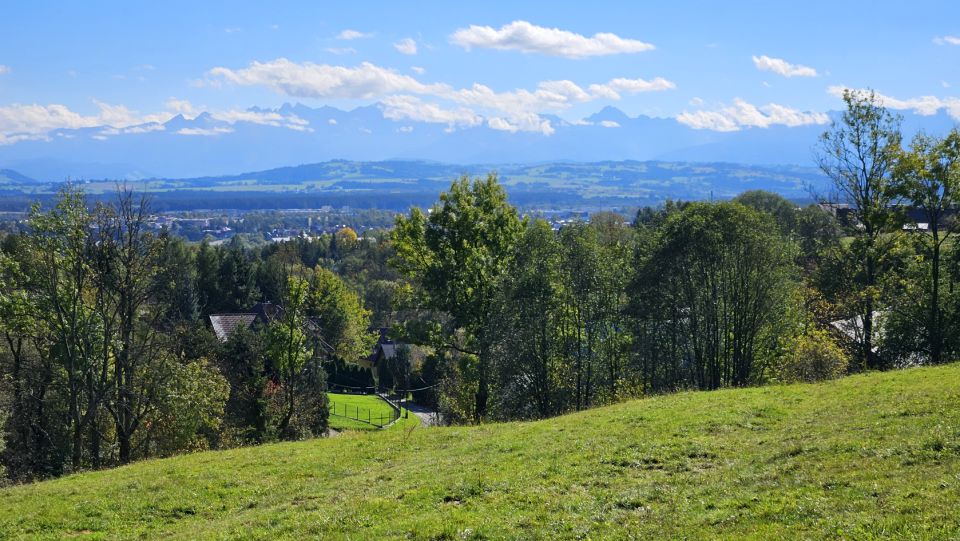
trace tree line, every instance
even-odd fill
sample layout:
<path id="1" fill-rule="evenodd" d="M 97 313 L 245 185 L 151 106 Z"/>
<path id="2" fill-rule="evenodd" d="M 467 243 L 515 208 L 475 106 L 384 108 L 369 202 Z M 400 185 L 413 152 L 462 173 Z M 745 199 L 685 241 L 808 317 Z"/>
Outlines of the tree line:
<path id="1" fill-rule="evenodd" d="M 943 138 L 921 133 L 905 146 L 898 120 L 872 92 L 846 92 L 846 109 L 817 143 L 818 163 L 832 186 L 814 205 L 799 207 L 772 193 L 749 191 L 729 202 L 669 202 L 658 208 L 640 208 L 632 224 L 615 214 L 603 212 L 554 232 L 545 221 L 518 216 L 493 174 L 484 179 L 460 178 L 427 213 L 417 208 L 398 218 L 394 234 L 394 264 L 408 282 L 399 301 L 410 316 L 399 323 L 409 340 L 432 347 L 431 371 L 442 384 L 436 398 L 450 418 L 471 421 L 542 417 L 638 395 L 682 389 L 713 389 L 778 381 L 815 380 L 867 369 L 879 369 L 952 360 L 958 355 L 960 254 L 953 241 L 960 183 L 960 133 L 955 129 Z"/>
<path id="2" fill-rule="evenodd" d="M 257 248 L 245 245 L 241 237 L 226 245 L 190 244 L 150 225 L 149 200 L 121 188 L 111 202 L 91 202 L 77 187 L 66 186 L 49 209 L 34 205 L 26 231 L 5 236 L 0 244 L 0 414 L 3 430 L 0 459 L 5 478 L 27 480 L 189 451 L 322 435 L 327 432 L 327 365 L 368 355 L 374 338 L 369 331 L 371 315 L 356 288 L 347 286 L 337 271 L 343 266 L 356 271 L 378 247 L 364 248 L 351 230 L 318 239 Z M 241 326 L 224 341 L 218 341 L 208 323 L 209 314 L 249 312 L 258 302 L 268 303 L 272 317 L 249 328 Z M 374 257 L 363 273 L 378 276 Z M 354 284 L 376 290 L 376 280 Z"/>

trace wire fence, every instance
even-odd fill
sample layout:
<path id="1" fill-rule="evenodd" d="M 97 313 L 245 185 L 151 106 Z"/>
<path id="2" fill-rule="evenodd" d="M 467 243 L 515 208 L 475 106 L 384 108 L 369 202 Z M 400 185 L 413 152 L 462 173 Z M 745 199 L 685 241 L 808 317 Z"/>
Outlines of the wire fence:
<path id="1" fill-rule="evenodd" d="M 329 407 L 330 415 L 333 415 L 350 419 L 377 427 L 382 428 L 399 419 L 400 413 L 398 409 L 391 407 L 388 413 L 386 410 L 373 411 L 372 409 L 349 404 L 339 403 L 330 400 Z"/>

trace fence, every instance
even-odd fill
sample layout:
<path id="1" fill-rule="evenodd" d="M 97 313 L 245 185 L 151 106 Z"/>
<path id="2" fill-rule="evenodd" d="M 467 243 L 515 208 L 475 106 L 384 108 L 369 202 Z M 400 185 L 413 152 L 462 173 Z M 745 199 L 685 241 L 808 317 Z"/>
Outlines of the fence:
<path id="1" fill-rule="evenodd" d="M 382 410 L 374 412 L 370 409 L 348 404 L 338 403 L 330 400 L 329 407 L 330 415 L 335 415 L 371 425 L 378 428 L 382 428 L 398 419 L 400 415 L 399 411 L 396 407 L 391 407 L 389 412 Z"/>

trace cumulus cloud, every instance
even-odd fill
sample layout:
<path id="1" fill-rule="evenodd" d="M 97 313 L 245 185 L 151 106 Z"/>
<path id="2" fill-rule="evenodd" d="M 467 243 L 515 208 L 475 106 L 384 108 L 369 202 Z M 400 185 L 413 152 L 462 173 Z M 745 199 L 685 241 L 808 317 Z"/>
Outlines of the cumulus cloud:
<path id="1" fill-rule="evenodd" d="M 411 38 L 405 38 L 393 44 L 394 48 L 399 52 L 406 55 L 415 55 L 417 52 L 417 45 L 416 41 Z"/>
<path id="2" fill-rule="evenodd" d="M 960 121 L 960 98 L 954 97 L 941 98 L 930 95 L 904 99 L 900 99 L 878 93 L 875 95 L 883 106 L 895 110 L 908 110 L 922 116 L 933 116 L 943 109 L 952 119 Z M 842 97 L 845 90 L 858 90 L 843 86 L 830 86 L 827 92 L 836 97 Z M 861 89 L 861 93 L 870 91 Z"/>
<path id="3" fill-rule="evenodd" d="M 935 44 L 942 45 L 960 45 L 960 37 L 953 36 L 947 35 L 948 36 L 936 37 L 933 40 Z"/>
<path id="4" fill-rule="evenodd" d="M 283 57 L 269 62 L 254 62 L 246 68 L 236 70 L 218 66 L 208 72 L 215 82 L 220 80 L 243 86 L 263 86 L 286 95 L 304 98 L 332 98 L 367 99 L 391 93 L 408 92 L 423 94 L 441 91 L 445 85 L 426 85 L 409 76 L 400 74 L 393 70 L 365 62 L 353 68 L 323 64 L 306 63 L 298 64 Z"/>
<path id="5" fill-rule="evenodd" d="M 415 96 L 400 95 L 386 97 L 382 102 L 383 117 L 393 120 L 411 120 L 423 122 L 445 124 L 450 128 L 459 127 L 470 127 L 478 125 L 482 122 L 482 118 L 469 108 L 446 109 L 434 103 L 426 102 Z"/>
<path id="6" fill-rule="evenodd" d="M 248 123 L 278 127 L 283 127 L 300 131 L 307 129 L 309 122 L 295 115 L 282 115 L 276 112 L 268 111 L 231 110 L 210 112 L 210 117 L 216 120 L 230 124 L 243 123 Z"/>
<path id="7" fill-rule="evenodd" d="M 543 119 L 538 115 L 530 113 L 528 114 L 516 115 L 510 118 L 494 117 L 488 119 L 487 125 L 492 129 L 514 133 L 519 131 L 534 132 L 538 132 L 547 135 L 552 135 L 555 130 L 549 121 Z"/>
<path id="8" fill-rule="evenodd" d="M 814 68 L 797 64 L 792 64 L 783 59 L 770 57 L 765 55 L 752 57 L 753 62 L 758 70 L 763 71 L 769 71 L 785 77 L 816 77 L 818 74 Z"/>
<path id="9" fill-rule="evenodd" d="M 620 126 L 619 122 L 607 120 L 604 120 L 600 122 L 600 126 L 607 128 L 619 128 Z"/>
<path id="10" fill-rule="evenodd" d="M 451 42 L 469 50 L 473 48 L 486 48 L 502 50 L 515 50 L 527 53 L 535 53 L 572 58 L 643 52 L 655 49 L 653 45 L 639 40 L 623 38 L 613 33 L 598 33 L 590 37 L 557 28 L 548 28 L 535 25 L 525 21 L 514 21 L 498 29 L 488 26 L 471 25 L 467 28 L 458 29 L 450 37 Z"/>
<path id="11" fill-rule="evenodd" d="M 233 128 L 227 127 L 216 127 L 212 128 L 183 128 L 175 132 L 180 135 L 195 136 L 215 136 L 234 132 Z"/>
<path id="12" fill-rule="evenodd" d="M 704 129 L 723 132 L 736 131 L 746 127 L 765 128 L 776 125 L 782 125 L 791 127 L 814 124 L 825 124 L 829 122 L 829 117 L 825 113 L 805 112 L 778 104 L 773 103 L 758 107 L 741 99 L 735 99 L 734 105 L 725 107 L 715 111 L 703 110 L 692 112 L 685 111 L 676 117 L 677 121 L 695 129 Z"/>
<path id="13" fill-rule="evenodd" d="M 0 75 L 10 73 L 11 70 L 9 66 L 4 65 L 0 64 Z"/>
<path id="14" fill-rule="evenodd" d="M 147 119 L 140 117 L 124 106 L 95 101 L 99 113 L 92 115 L 84 115 L 76 112 L 61 104 L 42 105 L 38 104 L 16 104 L 0 107 L 0 144 L 9 144 L 24 140 L 45 140 L 49 132 L 58 129 L 75 129 L 108 126 L 116 128 L 124 128 L 134 125 L 157 120 L 152 115 Z"/>
<path id="15" fill-rule="evenodd" d="M 642 92 L 661 91 L 674 89 L 677 86 L 672 82 L 661 77 L 658 77 L 650 81 L 642 79 L 636 79 L 616 78 L 603 85 L 595 84 L 589 87 L 592 94 L 597 98 L 604 98 L 616 100 L 620 99 L 622 93 L 626 93 L 633 94 Z"/>
<path id="16" fill-rule="evenodd" d="M 188 100 L 182 100 L 172 97 L 165 102 L 166 108 L 178 114 L 182 114 L 186 117 L 196 117 L 199 113 Z"/>
<path id="17" fill-rule="evenodd" d="M 660 77 L 650 80 L 643 79 L 615 78 L 605 83 L 590 85 L 584 88 L 569 80 L 543 81 L 534 90 L 520 89 L 499 92 L 478 82 L 467 88 L 456 88 L 444 83 L 424 83 L 413 77 L 366 62 L 354 67 L 307 63 L 297 63 L 281 58 L 268 62 L 255 62 L 242 69 L 218 67 L 207 72 L 212 84 L 228 83 L 244 86 L 262 86 L 292 97 L 332 99 L 381 99 L 398 98 L 405 101 L 394 100 L 385 110 L 408 110 L 413 107 L 424 109 L 420 116 L 453 126 L 472 125 L 464 119 L 471 115 L 481 114 L 500 119 L 488 124 L 492 127 L 509 131 L 536 131 L 552 133 L 549 122 L 540 121 L 538 114 L 547 111 L 562 111 L 576 104 L 600 99 L 619 100 L 622 94 L 668 90 L 676 87 L 674 83 Z M 427 102 L 417 96 L 449 102 L 460 108 L 450 108 Z M 451 111 L 456 111 L 459 120 L 451 123 L 448 118 Z M 414 118 L 413 113 L 403 113 L 402 118 Z"/>
<path id="18" fill-rule="evenodd" d="M 369 33 L 366 33 L 351 29 L 346 29 L 337 34 L 337 39 L 344 40 L 353 40 L 367 38 L 373 35 Z"/>
<path id="19" fill-rule="evenodd" d="M 123 105 L 110 104 L 94 100 L 98 113 L 90 115 L 80 114 L 61 104 L 40 105 L 36 104 L 25 105 L 17 104 L 0 107 L 0 146 L 27 140 L 49 140 L 50 131 L 101 127 L 92 137 L 101 140 L 113 136 L 125 134 L 139 134 L 166 130 L 164 124 L 178 114 L 194 119 L 201 112 L 187 100 L 169 98 L 164 105 L 166 110 L 154 113 L 142 114 Z M 212 120 L 229 125 L 209 128 L 185 128 L 175 133 L 186 135 L 213 135 L 232 132 L 231 126 L 238 123 L 249 123 L 279 127 L 299 131 L 312 131 L 308 121 L 294 115 L 285 115 L 270 111 L 221 110 L 208 113 Z"/>

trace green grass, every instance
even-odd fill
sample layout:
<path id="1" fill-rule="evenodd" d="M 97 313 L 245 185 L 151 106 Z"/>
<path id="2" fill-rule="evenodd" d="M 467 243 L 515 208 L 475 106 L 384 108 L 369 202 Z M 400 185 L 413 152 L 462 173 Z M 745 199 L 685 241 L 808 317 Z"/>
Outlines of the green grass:
<path id="1" fill-rule="evenodd" d="M 744 538 L 945 539 L 960 536 L 960 367 L 956 365 L 857 376 L 825 384 L 684 393 L 641 400 L 538 422 L 347 433 L 337 438 L 196 454 L 0 490 L 0 531 L 12 538 L 221 538 L 435 539 L 494 538 L 556 539 L 647 538 L 734 539 Z"/>
<path id="2" fill-rule="evenodd" d="M 340 415 L 329 415 L 330 428 L 337 430 L 379 430 L 378 426 L 365 422 L 356 420 L 349 417 L 366 419 L 369 417 L 372 422 L 380 424 L 381 415 L 386 424 L 393 414 L 393 409 L 376 395 L 364 395 L 328 393 L 331 404 L 331 413 L 335 410 Z M 390 426 L 389 429 L 400 428 L 407 428 L 419 424 L 419 420 L 414 414 L 410 414 L 406 417 L 401 417 L 395 424 Z"/>

